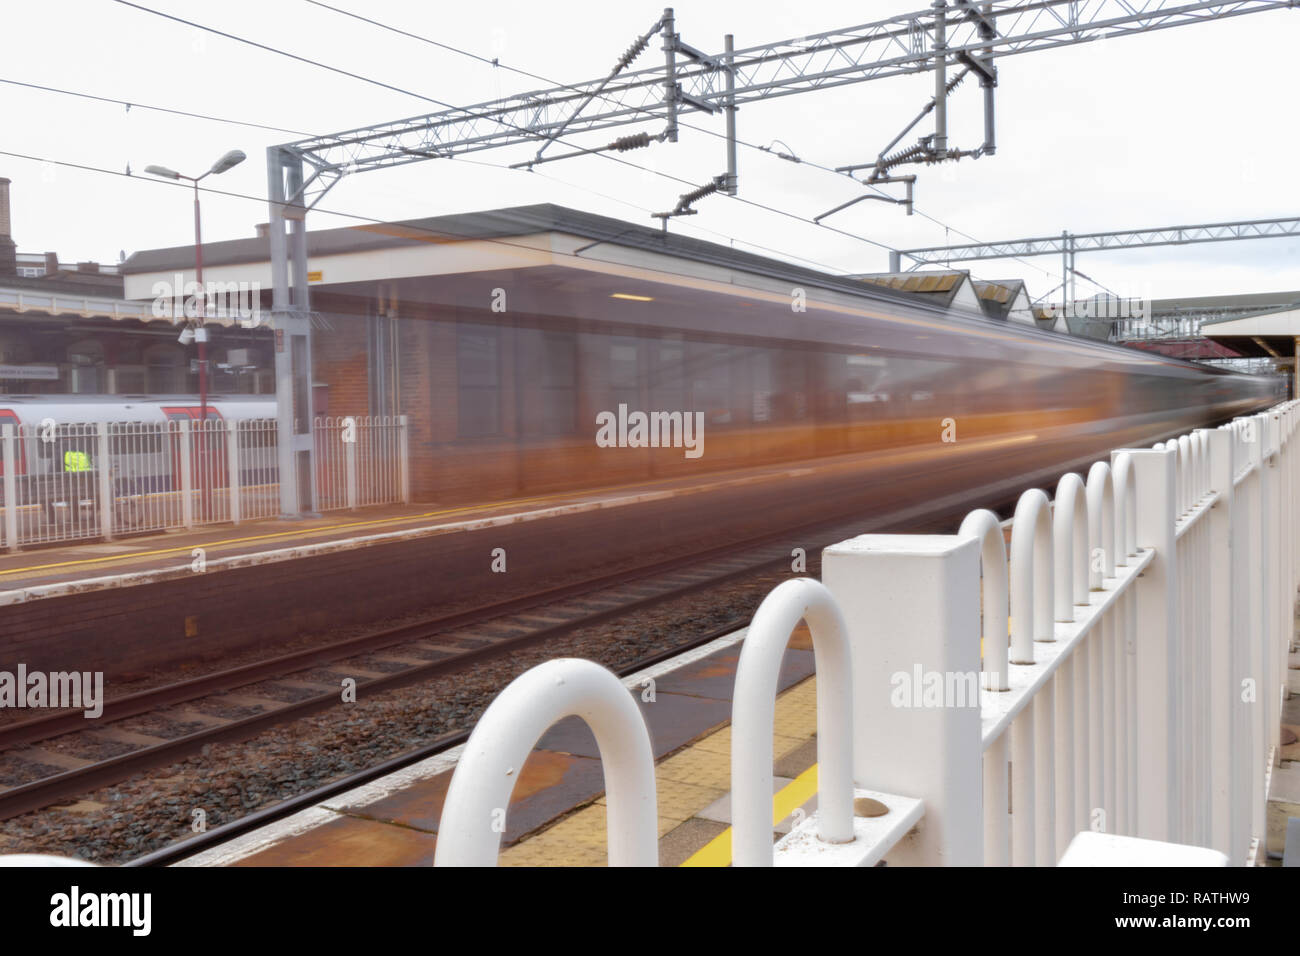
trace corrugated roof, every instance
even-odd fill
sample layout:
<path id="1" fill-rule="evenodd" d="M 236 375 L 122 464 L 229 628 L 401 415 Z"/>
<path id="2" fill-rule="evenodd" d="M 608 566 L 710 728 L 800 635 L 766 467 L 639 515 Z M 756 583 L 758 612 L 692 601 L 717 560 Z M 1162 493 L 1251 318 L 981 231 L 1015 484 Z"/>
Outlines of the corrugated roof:
<path id="1" fill-rule="evenodd" d="M 979 297 L 981 308 L 988 317 L 998 319 L 1007 319 L 1012 307 L 1025 287 L 1023 280 L 978 280 L 972 282 Z"/>
<path id="2" fill-rule="evenodd" d="M 900 291 L 912 293 L 950 293 L 967 273 L 960 272 L 930 273 L 873 274 L 857 276 L 860 280 Z"/>

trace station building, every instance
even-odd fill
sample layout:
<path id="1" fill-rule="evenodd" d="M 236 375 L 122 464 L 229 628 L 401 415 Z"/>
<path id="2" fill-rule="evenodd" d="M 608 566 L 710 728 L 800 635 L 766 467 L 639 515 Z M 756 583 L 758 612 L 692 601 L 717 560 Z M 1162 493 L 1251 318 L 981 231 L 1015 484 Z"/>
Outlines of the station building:
<path id="1" fill-rule="evenodd" d="M 599 458 L 588 426 L 600 412 L 619 409 L 696 410 L 705 416 L 709 440 L 707 470 L 846 451 L 851 423 L 884 412 L 883 361 L 864 354 L 822 354 L 815 347 L 829 314 L 844 317 L 896 303 L 932 315 L 963 307 L 978 321 L 990 321 L 966 272 L 914 290 L 860 276 L 837 276 L 656 229 L 549 204 L 307 233 L 312 319 L 312 411 L 315 416 L 409 416 L 412 492 L 417 500 L 482 500 L 589 485 L 595 471 L 612 483 L 680 475 L 685 468 L 680 448 L 646 448 L 643 454 Z M 249 238 L 204 244 L 205 280 L 215 283 L 251 282 L 259 288 L 263 329 L 270 321 L 271 270 L 268 239 L 262 230 Z M 159 281 L 193 277 L 191 247 L 138 251 L 121 268 L 127 300 L 143 301 Z M 903 402 L 924 401 L 923 390 L 893 390 L 894 414 Z"/>
<path id="2" fill-rule="evenodd" d="M 9 179 L 0 177 L 0 394 L 173 394 L 198 392 L 195 351 L 180 344 L 171 318 L 157 316 L 150 300 L 127 300 L 118 266 L 88 261 L 63 263 L 56 252 L 33 253 L 20 251 L 13 237 Z M 216 393 L 274 393 L 274 378 L 270 331 L 240 328 L 232 320 L 216 318 L 214 324 L 227 326 L 210 358 L 210 390 Z"/>

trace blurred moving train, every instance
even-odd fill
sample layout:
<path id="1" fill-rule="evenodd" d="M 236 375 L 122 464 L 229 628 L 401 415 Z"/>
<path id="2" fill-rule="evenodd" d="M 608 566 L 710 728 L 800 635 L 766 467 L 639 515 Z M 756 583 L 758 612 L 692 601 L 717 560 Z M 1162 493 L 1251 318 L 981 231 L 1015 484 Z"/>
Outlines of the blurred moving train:
<path id="1" fill-rule="evenodd" d="M 398 375 L 421 386 L 403 393 L 411 421 L 410 464 L 416 501 L 481 502 L 791 465 L 815 467 L 807 478 L 775 480 L 745 519 L 746 530 L 787 526 L 904 502 L 909 495 L 986 501 L 1121 447 L 1147 443 L 1268 407 L 1287 395 L 1284 377 L 1246 375 L 982 317 L 939 313 L 895 300 L 867 298 L 847 309 L 810 305 L 809 316 L 792 316 L 788 307 L 762 303 L 737 320 L 719 310 L 666 308 L 599 322 L 558 316 L 498 315 L 476 310 L 403 324 Z M 109 465 L 115 496 L 175 492 L 182 451 L 178 432 L 161 424 L 199 419 L 195 396 L 0 396 L 0 423 L 23 426 L 13 462 L 20 504 L 45 506 L 69 486 L 50 477 L 100 470 L 90 443 L 95 422 L 109 423 Z M 682 448 L 597 440 L 597 423 L 620 410 L 689 415 L 703 422 L 702 456 L 683 455 Z M 238 433 L 259 452 L 243 456 L 245 485 L 276 482 L 275 403 L 267 397 L 220 395 L 209 400 L 208 420 L 261 420 L 269 426 Z M 224 485 L 224 442 L 212 442 L 205 465 L 216 487 Z"/>
<path id="2" fill-rule="evenodd" d="M 943 313 L 881 297 L 834 308 L 810 302 L 807 315 L 792 314 L 789 304 L 748 298 L 741 308 L 722 299 L 677 303 L 660 287 L 646 287 L 644 312 L 612 304 L 607 321 L 575 320 L 560 315 L 500 317 L 462 308 L 453 318 L 402 321 L 402 410 L 411 416 L 412 477 L 416 499 L 460 503 L 699 477 L 752 468 L 858 458 L 858 478 L 869 483 L 890 456 L 911 448 L 917 472 L 976 461 L 1010 477 L 1029 473 L 1038 459 L 1067 463 L 1154 441 L 1268 407 L 1286 396 L 1285 378 L 1236 373 L 1091 340 L 956 312 Z M 703 416 L 703 454 L 693 458 L 676 447 L 598 441 L 598 424 L 621 410 Z M 970 476 L 952 475 L 950 483 L 962 488 Z"/>

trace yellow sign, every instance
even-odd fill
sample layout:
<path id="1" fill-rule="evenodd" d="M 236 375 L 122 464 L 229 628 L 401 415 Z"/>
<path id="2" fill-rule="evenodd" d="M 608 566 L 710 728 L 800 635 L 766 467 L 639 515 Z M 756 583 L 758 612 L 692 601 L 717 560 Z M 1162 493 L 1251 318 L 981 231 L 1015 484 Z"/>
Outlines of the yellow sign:
<path id="1" fill-rule="evenodd" d="M 307 274 L 307 278 L 308 282 L 320 282 L 323 278 L 323 271 L 309 271 Z"/>

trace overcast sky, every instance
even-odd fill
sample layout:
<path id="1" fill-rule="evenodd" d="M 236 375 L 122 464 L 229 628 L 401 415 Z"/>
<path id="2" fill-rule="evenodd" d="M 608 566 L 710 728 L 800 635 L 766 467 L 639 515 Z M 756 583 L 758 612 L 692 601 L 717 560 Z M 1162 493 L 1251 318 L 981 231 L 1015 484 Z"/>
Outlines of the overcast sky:
<path id="1" fill-rule="evenodd" d="M 916 217 L 883 203 L 863 202 L 826 222 L 886 246 L 906 248 L 955 242 L 1300 215 L 1295 173 L 1300 134 L 1291 102 L 1300 11 L 1285 10 L 999 60 L 998 155 L 947 167 L 917 167 Z M 190 194 L 141 174 L 148 163 L 199 172 L 227 149 L 243 149 L 249 161 L 206 185 L 259 197 L 266 195 L 265 148 L 298 135 L 168 115 L 0 84 L 0 150 L 137 174 L 129 179 L 0 155 L 0 175 L 12 179 L 14 236 L 20 250 L 112 262 L 123 252 L 192 242 Z M 7 6 L 1 78 L 321 135 L 434 110 L 429 101 L 347 78 L 106 0 L 49 0 Z M 593 156 L 549 164 L 532 173 L 437 160 L 348 178 L 321 205 L 371 218 L 398 219 L 548 201 L 650 225 L 649 212 L 672 208 L 685 185 Z M 433 99 L 468 105 L 546 85 L 351 19 L 301 0 L 141 1 L 144 5 L 364 75 Z M 385 23 L 565 83 L 601 77 L 663 8 L 650 3 L 329 1 Z M 751 144 L 781 141 L 801 157 L 828 167 L 869 161 L 930 98 L 930 78 L 905 76 L 752 104 L 738 111 L 738 135 Z M 1163 296 L 1300 289 L 1300 238 L 1080 255 L 1078 268 L 1120 294 Z M 730 31 L 740 48 L 923 9 L 924 0 L 868 0 L 859 3 L 680 0 L 675 9 L 683 41 L 713 53 Z M 699 203 L 699 215 L 673 221 L 672 230 L 843 271 L 886 270 L 888 254 L 876 245 L 715 195 Z M 808 219 L 862 192 L 844 177 L 741 147 L 740 196 Z M 683 128 L 680 141 L 626 154 L 629 160 L 700 184 L 726 169 L 721 140 Z M 213 195 L 204 198 L 204 239 L 244 238 L 267 217 L 265 203 Z M 1026 279 L 1035 297 L 1060 282 L 1058 257 L 969 263 L 977 277 Z M 950 101 L 950 145 L 972 148 L 982 139 L 981 90 L 969 79 Z M 498 150 L 473 154 L 476 161 L 502 167 L 526 154 Z M 722 119 L 691 113 L 682 121 L 721 132 Z M 313 212 L 312 229 L 356 221 Z M 656 40 L 635 65 L 651 66 L 661 57 Z M 612 135 L 598 132 L 585 144 L 605 143 Z"/>

